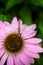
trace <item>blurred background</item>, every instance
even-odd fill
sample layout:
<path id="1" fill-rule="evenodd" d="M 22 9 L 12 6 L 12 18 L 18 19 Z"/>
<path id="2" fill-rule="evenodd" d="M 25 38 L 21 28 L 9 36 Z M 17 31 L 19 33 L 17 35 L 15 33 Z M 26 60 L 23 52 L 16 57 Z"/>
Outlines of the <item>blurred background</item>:
<path id="1" fill-rule="evenodd" d="M 36 37 L 42 38 L 43 40 L 43 0 L 0 0 L 0 20 L 4 21 L 2 22 L 7 21 L 11 23 L 12 18 L 15 16 L 22 20 L 23 22 L 24 23 L 28 25 L 35 24 L 37 25 L 37 33 Z M 43 53 L 40 54 L 40 59 L 35 59 L 35 63 L 32 65 L 43 65 Z M 42 48 L 43 46 L 43 41 L 41 44 Z M 5 63 L 5 65 L 6 65 L 6 64 Z"/>

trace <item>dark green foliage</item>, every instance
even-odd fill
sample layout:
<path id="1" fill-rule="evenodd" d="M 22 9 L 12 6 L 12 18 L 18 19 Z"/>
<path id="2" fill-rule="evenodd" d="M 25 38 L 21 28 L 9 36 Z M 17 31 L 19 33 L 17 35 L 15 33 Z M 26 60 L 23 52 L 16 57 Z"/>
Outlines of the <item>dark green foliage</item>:
<path id="1" fill-rule="evenodd" d="M 25 7 L 21 8 L 21 10 L 19 12 L 19 14 L 24 23 L 28 25 L 32 24 L 32 22 L 31 11 L 26 7 Z"/>
<path id="2" fill-rule="evenodd" d="M 33 4 L 37 6 L 42 6 L 43 8 L 43 0 L 30 0 L 32 4 Z"/>

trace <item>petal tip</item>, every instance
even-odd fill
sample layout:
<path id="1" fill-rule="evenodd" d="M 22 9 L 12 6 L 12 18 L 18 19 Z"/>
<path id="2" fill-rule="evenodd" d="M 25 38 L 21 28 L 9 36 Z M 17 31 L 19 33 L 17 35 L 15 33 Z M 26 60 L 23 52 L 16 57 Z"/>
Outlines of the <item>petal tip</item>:
<path id="1" fill-rule="evenodd" d="M 40 42 L 38 43 L 42 42 L 42 39 L 39 39 Z"/>

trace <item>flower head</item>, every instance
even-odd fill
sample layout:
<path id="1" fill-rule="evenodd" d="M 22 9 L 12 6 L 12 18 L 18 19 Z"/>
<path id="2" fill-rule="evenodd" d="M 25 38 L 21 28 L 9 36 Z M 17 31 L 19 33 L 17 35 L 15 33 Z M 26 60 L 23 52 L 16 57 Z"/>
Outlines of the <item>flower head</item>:
<path id="1" fill-rule="evenodd" d="M 29 26 L 26 25 L 21 22 L 23 21 L 16 19 L 18 18 L 14 17 L 11 23 L 11 24 L 6 21 L 3 23 L 4 22 L 0 21 L 0 53 L 1 63 L 4 65 L 4 64 L 7 60 L 7 65 L 30 65 L 30 63 L 34 63 L 34 58 L 39 58 L 40 57 L 38 53 L 41 53 L 42 51 L 42 49 L 39 43 L 43 40 L 39 38 L 34 38 L 35 34 L 36 36 L 36 30 L 35 32 L 36 26 L 37 25 L 33 24 Z"/>

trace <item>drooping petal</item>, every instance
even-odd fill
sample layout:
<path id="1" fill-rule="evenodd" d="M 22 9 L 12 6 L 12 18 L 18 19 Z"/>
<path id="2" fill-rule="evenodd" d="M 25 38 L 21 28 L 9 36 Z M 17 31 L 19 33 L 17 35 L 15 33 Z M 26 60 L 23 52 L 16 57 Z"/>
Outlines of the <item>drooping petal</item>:
<path id="1" fill-rule="evenodd" d="M 14 64 L 13 60 L 14 62 L 13 57 L 11 54 L 8 58 L 7 63 L 7 65 L 14 65 L 13 62 Z"/>
<path id="2" fill-rule="evenodd" d="M 26 49 L 23 51 L 28 55 L 34 58 L 40 58 L 39 54 L 29 51 Z"/>
<path id="3" fill-rule="evenodd" d="M 37 38 L 31 38 L 24 41 L 27 42 L 31 44 L 37 44 L 43 41 L 41 40 L 43 39 Z"/>
<path id="4" fill-rule="evenodd" d="M 34 63 L 34 59 L 28 55 L 26 53 L 26 55 L 30 61 L 30 63 L 34 64 L 32 63 Z"/>
<path id="5" fill-rule="evenodd" d="M 0 51 L 0 57 L 5 53 L 4 49 L 2 48 Z"/>
<path id="6" fill-rule="evenodd" d="M 4 65 L 5 61 L 7 60 L 8 54 L 6 52 L 1 59 L 1 63 Z"/>
<path id="7" fill-rule="evenodd" d="M 23 51 L 22 53 L 18 55 L 20 59 L 23 63 L 23 64 L 28 65 L 30 65 L 30 62 L 28 58 L 27 58 L 25 53 Z"/>
<path id="8" fill-rule="evenodd" d="M 30 61 L 30 63 L 34 64 L 32 63 L 34 63 L 34 59 L 31 57 L 29 57 Z"/>
<path id="9" fill-rule="evenodd" d="M 23 65 L 23 64 L 20 59 L 18 55 L 14 56 L 14 64 L 17 65 Z"/>
<path id="10" fill-rule="evenodd" d="M 41 47 L 35 45 L 27 44 L 25 46 L 27 50 L 37 53 L 39 53 L 43 51 Z"/>

